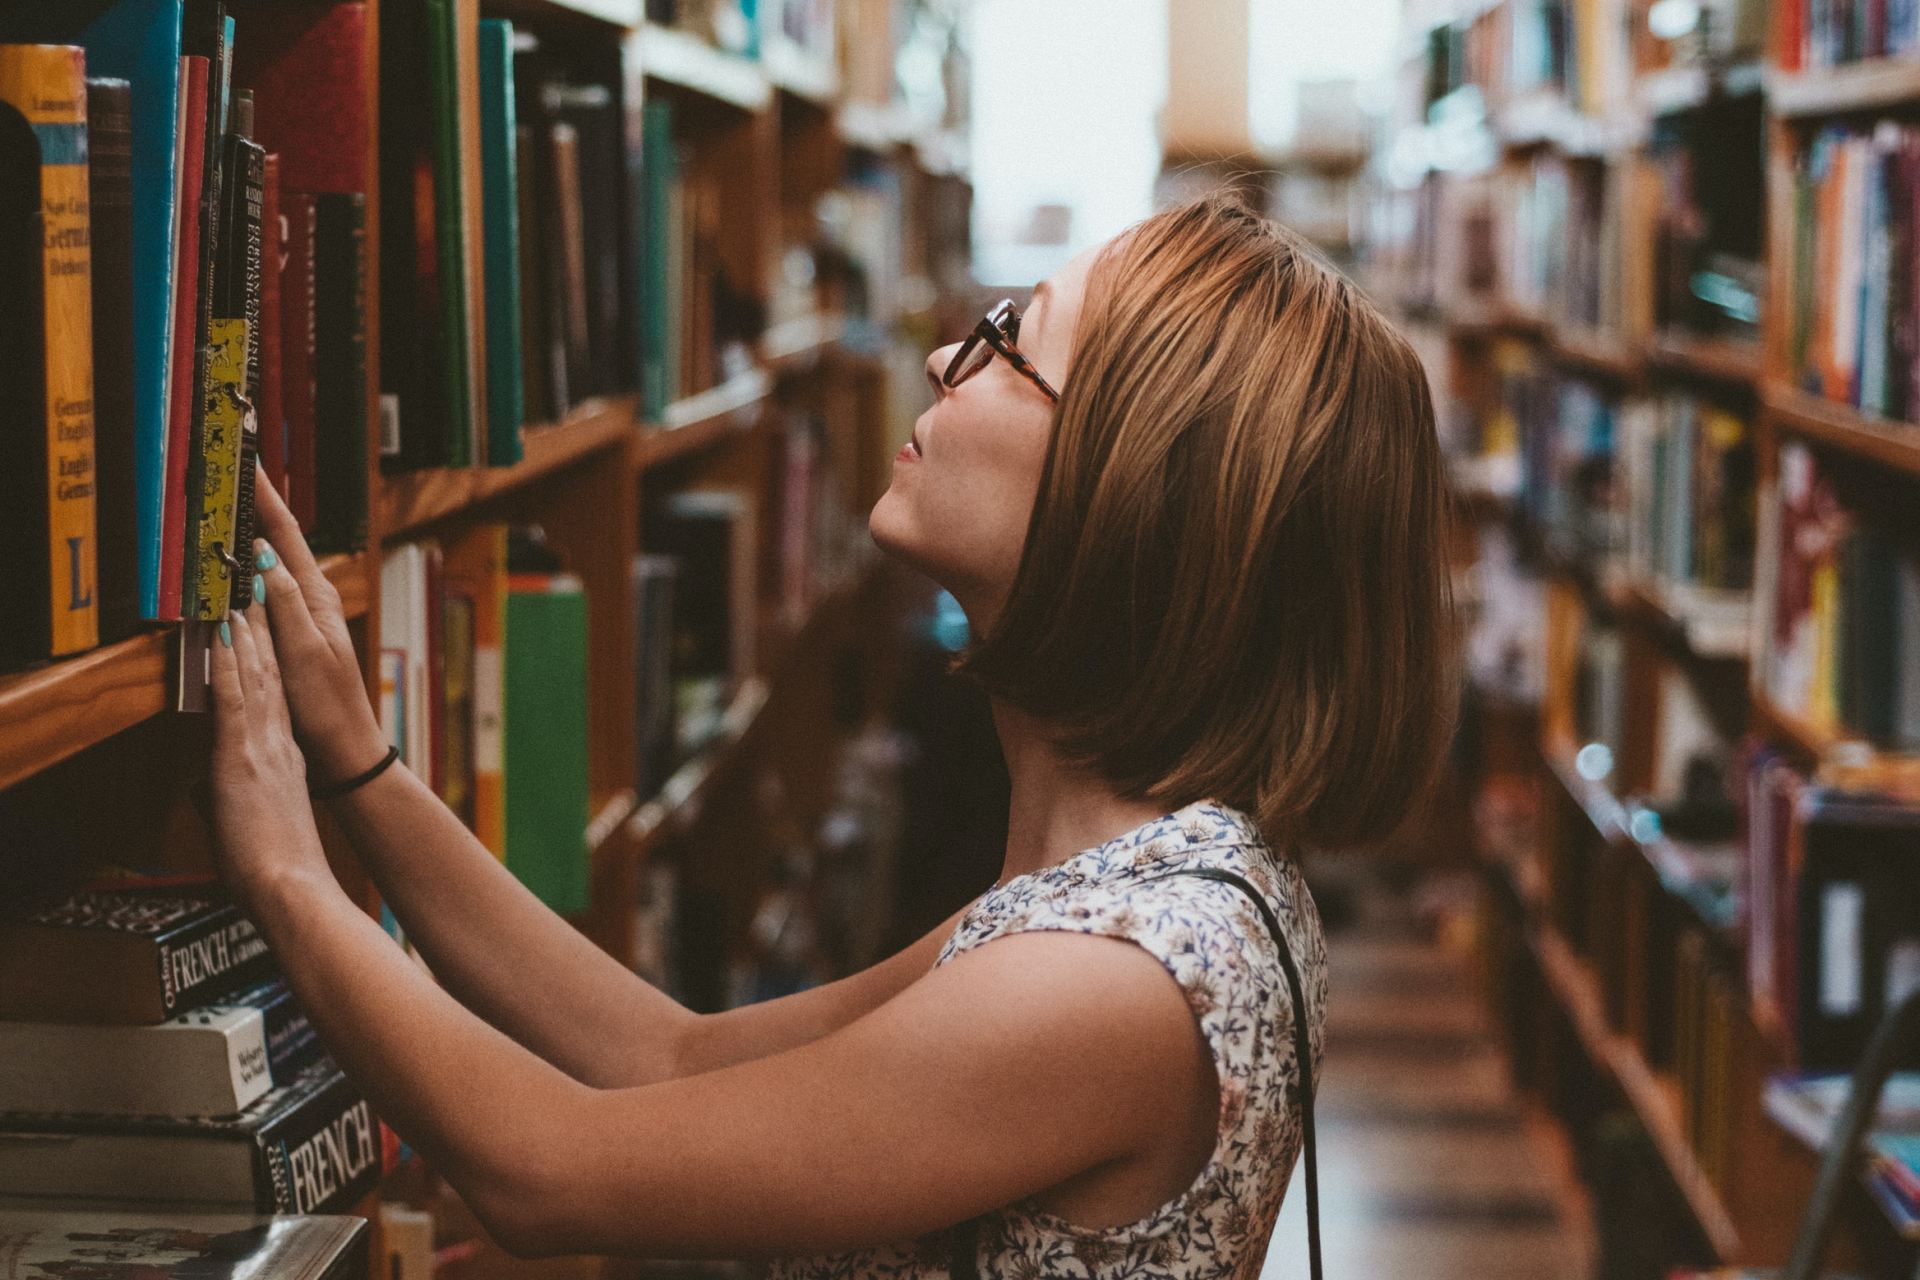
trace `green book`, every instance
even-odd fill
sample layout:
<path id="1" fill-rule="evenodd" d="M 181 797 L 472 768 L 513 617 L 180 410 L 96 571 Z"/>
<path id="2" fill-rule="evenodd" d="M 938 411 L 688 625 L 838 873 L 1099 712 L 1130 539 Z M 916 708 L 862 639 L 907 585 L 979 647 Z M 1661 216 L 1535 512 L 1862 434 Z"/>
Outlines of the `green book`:
<path id="1" fill-rule="evenodd" d="M 509 576 L 505 618 L 505 694 L 504 739 L 506 865 L 546 904 L 561 914 L 578 914 L 589 905 L 589 851 L 585 843 L 588 820 L 587 602 L 579 579 L 569 574 Z"/>
<path id="2" fill-rule="evenodd" d="M 484 231 L 484 273 L 488 403 L 487 465 L 512 465 L 523 458 L 521 428 L 525 418 L 521 316 L 520 240 L 512 23 L 499 19 L 485 19 L 479 23 L 479 54 Z"/>
<path id="3" fill-rule="evenodd" d="M 672 357 L 676 299 L 672 286 L 674 241 L 673 192 L 678 166 L 673 140 L 673 109 L 669 102 L 652 98 L 642 106 L 642 205 L 645 215 L 638 221 L 643 242 L 638 257 L 643 266 L 641 306 L 641 377 L 643 418 L 659 422 L 673 397 L 678 370 Z"/>
<path id="4" fill-rule="evenodd" d="M 447 466 L 470 466 L 473 404 L 470 392 L 469 321 L 466 282 L 466 247 L 459 111 L 457 0 L 426 0 L 432 121 L 431 160 L 433 173 L 435 246 L 442 307 L 443 374 L 449 420 Z"/>

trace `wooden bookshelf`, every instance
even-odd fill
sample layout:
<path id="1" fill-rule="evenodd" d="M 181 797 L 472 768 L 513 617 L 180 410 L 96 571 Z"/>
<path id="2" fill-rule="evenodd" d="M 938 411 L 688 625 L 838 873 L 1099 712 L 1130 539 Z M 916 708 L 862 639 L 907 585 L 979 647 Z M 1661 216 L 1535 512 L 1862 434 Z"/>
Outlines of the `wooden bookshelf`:
<path id="1" fill-rule="evenodd" d="M 716 49 L 689 32 L 647 23 L 638 34 L 641 66 L 646 77 L 659 84 L 691 93 L 709 101 L 750 114 L 767 108 L 772 93 L 767 74 L 752 60 Z"/>
<path id="2" fill-rule="evenodd" d="M 774 38 L 766 41 L 762 51 L 762 64 L 765 75 L 774 89 L 796 100 L 823 109 L 830 108 L 839 93 L 839 78 L 837 70 L 831 62 L 807 56 L 788 39 Z"/>
<path id="3" fill-rule="evenodd" d="M 1909 105 L 1920 100 L 1920 59 L 1876 58 L 1834 67 L 1796 73 L 1772 73 L 1767 79 L 1768 105 L 1775 116 L 1785 119 L 1798 119 L 1872 111 Z"/>
<path id="4" fill-rule="evenodd" d="M 1753 389 L 1761 377 L 1760 343 L 1732 339 L 1698 336 L 1669 330 L 1657 334 L 1648 344 L 1647 359 L 1656 366 L 1742 389 Z"/>
<path id="5" fill-rule="evenodd" d="M 1626 343 L 1606 334 L 1560 326 L 1553 329 L 1549 340 L 1551 351 L 1555 359 L 1580 371 L 1622 383 L 1635 383 L 1643 374 L 1643 365 L 1639 353 Z"/>
<path id="6" fill-rule="evenodd" d="M 0 677 L 0 788 L 6 787 L 167 710 L 172 706 L 168 683 L 172 630 L 154 630 L 74 657 Z M 364 554 L 323 558 L 322 567 L 339 592 L 348 618 L 361 618 L 367 613 L 372 592 L 369 580 L 372 557 Z"/>
<path id="7" fill-rule="evenodd" d="M 1530 936 L 1544 980 L 1566 1014 L 1587 1054 L 1613 1079 L 1651 1137 L 1670 1176 L 1721 1262 L 1740 1257 L 1741 1241 L 1733 1219 L 1714 1184 L 1695 1155 L 1682 1121 L 1676 1085 L 1652 1070 L 1632 1040 L 1611 1029 L 1597 979 L 1554 928 L 1542 924 Z"/>
<path id="8" fill-rule="evenodd" d="M 753 370 L 710 390 L 669 404 L 662 423 L 648 426 L 640 437 L 640 463 L 643 468 L 658 466 L 700 451 L 752 427 L 758 407 L 767 399 L 772 386 L 765 370 Z"/>
<path id="9" fill-rule="evenodd" d="M 1790 433 L 1920 479 L 1920 424 L 1894 421 L 1798 390 L 1771 378 L 1763 389 L 1763 405 L 1775 423 Z"/>
<path id="10" fill-rule="evenodd" d="M 1750 691 L 1750 704 L 1754 725 L 1766 738 L 1787 746 L 1805 761 L 1811 763 L 1823 759 L 1833 747 L 1843 740 L 1842 735 L 1819 728 L 1803 718 L 1779 706 L 1763 691 L 1756 687 Z"/>
<path id="11" fill-rule="evenodd" d="M 378 524 L 383 540 L 398 540 L 432 524 L 467 514 L 478 505 L 529 485 L 551 473 L 579 463 L 633 435 L 635 419 L 635 397 L 627 396 L 586 402 L 560 423 L 528 427 L 524 433 L 524 456 L 519 463 L 505 467 L 440 468 L 384 476 L 379 486 Z"/>
<path id="12" fill-rule="evenodd" d="M 762 359 L 770 369 L 777 373 L 786 373 L 796 368 L 811 365 L 822 352 L 839 341 L 844 334 L 846 325 L 844 316 L 834 312 L 817 312 L 770 327 L 763 336 L 761 345 Z"/>

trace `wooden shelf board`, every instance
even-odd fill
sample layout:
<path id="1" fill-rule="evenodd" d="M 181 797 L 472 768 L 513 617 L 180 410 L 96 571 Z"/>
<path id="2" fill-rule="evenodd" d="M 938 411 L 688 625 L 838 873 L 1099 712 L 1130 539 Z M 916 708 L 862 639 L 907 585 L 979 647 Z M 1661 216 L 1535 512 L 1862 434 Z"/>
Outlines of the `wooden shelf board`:
<path id="1" fill-rule="evenodd" d="M 1688 1142 L 1673 1085 L 1655 1074 L 1631 1040 L 1611 1030 L 1596 981 L 1558 933 L 1543 924 L 1534 931 L 1533 942 L 1543 975 L 1565 1010 L 1589 1056 L 1614 1078 L 1645 1126 L 1684 1199 L 1721 1261 L 1737 1256 L 1740 1246 L 1734 1221 Z"/>
<path id="2" fill-rule="evenodd" d="M 633 396 L 586 401 L 560 423 L 528 427 L 524 433 L 524 456 L 519 463 L 506 467 L 443 468 L 396 474 L 379 479 L 379 527 L 384 541 L 394 541 L 423 527 L 464 512 L 475 505 L 524 486 L 622 440 L 634 431 L 635 416 Z"/>
<path id="3" fill-rule="evenodd" d="M 1823 758 L 1834 745 L 1843 740 L 1842 735 L 1819 728 L 1801 717 L 1779 706 L 1759 687 L 1751 687 L 1748 692 L 1751 714 L 1756 727 L 1768 738 L 1790 748 L 1809 762 L 1816 762 Z"/>
<path id="4" fill-rule="evenodd" d="M 640 65 L 645 76 L 663 85 L 669 85 L 745 112 L 756 112 L 766 107 L 771 99 L 771 87 L 762 67 L 749 59 L 717 49 L 691 33 L 649 23 L 640 32 Z"/>
<path id="5" fill-rule="evenodd" d="M 688 827 L 697 818 L 712 781 L 723 774 L 765 706 L 771 687 L 766 680 L 756 677 L 743 683 L 722 717 L 721 728 L 714 741 L 665 780 L 658 795 L 636 805 L 624 821 L 624 834 L 631 847 L 643 858 L 662 840 Z"/>
<path id="6" fill-rule="evenodd" d="M 839 93 L 839 78 L 831 59 L 810 57 L 785 37 L 774 37 L 763 42 L 762 61 L 764 72 L 773 88 L 793 98 L 824 109 L 830 107 Z"/>
<path id="7" fill-rule="evenodd" d="M 1561 786 L 1579 807 L 1595 830 L 1604 840 L 1615 841 L 1630 839 L 1628 816 L 1624 807 L 1603 783 L 1591 781 L 1581 776 L 1576 765 L 1577 748 L 1571 741 L 1559 740 L 1552 735 L 1543 735 L 1541 753 Z"/>
<path id="8" fill-rule="evenodd" d="M 1553 354 L 1560 362 L 1622 382 L 1635 382 L 1642 372 L 1641 361 L 1637 353 L 1626 344 L 1604 334 L 1565 327 L 1556 327 L 1551 334 L 1551 347 Z"/>
<path id="9" fill-rule="evenodd" d="M 590 804 L 591 817 L 586 830 L 586 841 L 589 851 L 596 856 L 621 829 L 637 805 L 637 798 L 632 788 L 623 788 L 608 796 L 598 797 Z"/>
<path id="10" fill-rule="evenodd" d="M 669 404 L 660 424 L 648 423 L 641 437 L 641 466 L 654 467 L 703 449 L 751 427 L 751 410 L 769 396 L 772 383 L 768 372 L 756 368 L 714 388 Z"/>
<path id="11" fill-rule="evenodd" d="M 1775 420 L 1792 433 L 1920 479 L 1920 424 L 1894 421 L 1808 393 L 1770 378 L 1764 388 L 1764 407 Z"/>
<path id="12" fill-rule="evenodd" d="M 169 652 L 175 631 L 168 627 L 147 631 L 81 655 L 0 677 L 0 788 L 7 787 L 166 710 L 172 705 L 168 693 Z M 367 555 L 324 557 L 321 565 L 341 596 L 348 617 L 365 615 L 370 597 Z"/>
<path id="13" fill-rule="evenodd" d="M 1768 105 L 1774 115 L 1787 118 L 1815 117 L 1920 103 L 1920 60 L 1897 58 L 1874 58 L 1834 67 L 1795 73 L 1774 73 L 1767 76 Z"/>
<path id="14" fill-rule="evenodd" d="M 776 372 L 784 372 L 788 367 L 807 364 L 824 348 L 841 339 L 846 327 L 845 316 L 836 312 L 815 312 L 769 327 L 761 339 L 762 359 Z"/>
<path id="15" fill-rule="evenodd" d="M 643 16 L 642 0 L 542 0 L 545 5 L 568 13 L 588 17 L 623 28 L 633 28 L 641 23 Z"/>
<path id="16" fill-rule="evenodd" d="M 879 154 L 888 153 L 910 141 L 913 133 L 905 113 L 897 107 L 856 101 L 842 102 L 835 120 L 836 130 L 843 141 L 848 145 Z"/>
<path id="17" fill-rule="evenodd" d="M 1634 96 L 1643 111 L 1652 116 L 1666 115 L 1694 108 L 1706 99 L 1710 82 L 1705 69 L 1698 66 L 1681 66 L 1667 68 L 1640 76 L 1634 84 Z"/>
<path id="18" fill-rule="evenodd" d="M 1751 388 L 1759 382 L 1761 365 L 1759 343 L 1723 338 L 1700 337 L 1669 331 L 1658 335 L 1649 343 L 1648 356 L 1651 363 L 1724 383 Z"/>

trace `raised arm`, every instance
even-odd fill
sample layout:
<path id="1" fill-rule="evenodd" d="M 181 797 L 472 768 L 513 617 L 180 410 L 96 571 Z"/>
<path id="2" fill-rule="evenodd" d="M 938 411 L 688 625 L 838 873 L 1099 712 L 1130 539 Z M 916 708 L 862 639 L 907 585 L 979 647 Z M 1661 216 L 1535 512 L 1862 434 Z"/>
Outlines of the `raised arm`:
<path id="1" fill-rule="evenodd" d="M 885 1002 L 930 969 L 958 914 L 889 959 L 844 979 L 781 999 L 709 1016 L 695 1015 L 606 955 L 524 888 L 419 778 L 400 765 L 329 805 L 394 913 L 447 990 L 488 1022 L 580 1081 L 606 1087 L 651 1083 L 775 1053 L 824 1036 Z M 263 475 L 257 480 L 262 529 L 276 556 L 260 556 L 271 635 L 295 735 L 314 773 L 329 780 L 353 777 L 380 759 L 387 745 L 368 702 L 337 592 L 320 572 L 294 520 Z"/>
<path id="2" fill-rule="evenodd" d="M 330 805 L 390 908 L 449 993 L 489 1022 L 574 1077 L 597 1085 L 669 1078 L 677 1069 L 679 1042 L 699 1017 L 629 971 L 539 901 L 487 850 L 427 786 L 400 764 Z M 319 569 L 294 519 L 263 474 L 256 479 L 261 530 L 271 551 L 258 554 L 273 642 L 294 733 L 313 774 L 327 782 L 354 777 L 380 760 L 388 745 L 369 703 L 338 594 Z"/>

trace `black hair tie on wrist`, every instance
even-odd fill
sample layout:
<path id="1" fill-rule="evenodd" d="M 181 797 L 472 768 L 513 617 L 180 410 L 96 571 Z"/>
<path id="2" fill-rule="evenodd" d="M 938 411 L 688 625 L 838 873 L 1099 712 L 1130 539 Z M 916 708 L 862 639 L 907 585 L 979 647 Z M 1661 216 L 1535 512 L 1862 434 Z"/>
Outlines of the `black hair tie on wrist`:
<path id="1" fill-rule="evenodd" d="M 400 758 L 399 747 L 390 745 L 386 753 L 378 763 L 366 771 L 340 782 L 309 786 L 310 795 L 315 799 L 323 800 L 337 798 L 350 792 L 377 778 Z"/>

